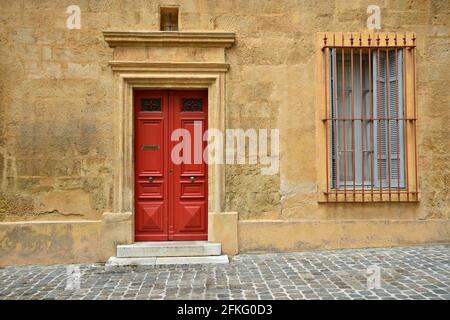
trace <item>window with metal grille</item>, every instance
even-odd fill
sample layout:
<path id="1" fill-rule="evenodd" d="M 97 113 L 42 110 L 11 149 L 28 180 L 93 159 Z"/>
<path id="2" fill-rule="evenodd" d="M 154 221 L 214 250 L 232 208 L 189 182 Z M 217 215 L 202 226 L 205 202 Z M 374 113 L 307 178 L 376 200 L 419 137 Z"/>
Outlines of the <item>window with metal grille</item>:
<path id="1" fill-rule="evenodd" d="M 416 131 L 415 70 L 414 60 L 415 36 L 408 38 L 406 34 L 400 39 L 397 34 L 386 34 L 383 39 L 379 34 L 373 38 L 369 35 L 365 38 L 361 35 L 357 36 L 341 34 L 339 44 L 334 33 L 332 39 L 324 37 L 326 93 L 326 98 L 324 123 L 326 127 L 327 154 L 326 163 L 326 201 L 418 201 Z"/>

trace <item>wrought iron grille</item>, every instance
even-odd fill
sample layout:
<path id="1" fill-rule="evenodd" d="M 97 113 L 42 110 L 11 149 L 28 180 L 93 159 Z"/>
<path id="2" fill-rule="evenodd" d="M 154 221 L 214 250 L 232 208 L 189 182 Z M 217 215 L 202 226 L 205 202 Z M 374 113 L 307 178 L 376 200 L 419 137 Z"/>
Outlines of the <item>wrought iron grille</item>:
<path id="1" fill-rule="evenodd" d="M 201 112 L 203 109 L 202 103 L 202 99 L 189 99 L 183 98 L 182 101 L 182 111 L 185 112 Z"/>
<path id="2" fill-rule="evenodd" d="M 415 35 L 408 39 L 406 35 L 388 34 L 382 39 L 379 34 L 372 38 L 370 34 L 365 40 L 361 35 L 357 36 L 341 34 L 340 42 L 333 33 L 331 40 L 325 35 L 323 45 L 325 61 L 325 114 L 323 118 L 326 129 L 326 201 L 334 202 L 373 201 L 418 201 L 418 191 L 416 129 L 415 64 Z M 412 87 L 414 92 L 407 92 Z"/>
<path id="3" fill-rule="evenodd" d="M 142 98 L 141 101 L 141 111 L 148 112 L 162 111 L 161 110 L 161 99 L 159 98 Z"/>

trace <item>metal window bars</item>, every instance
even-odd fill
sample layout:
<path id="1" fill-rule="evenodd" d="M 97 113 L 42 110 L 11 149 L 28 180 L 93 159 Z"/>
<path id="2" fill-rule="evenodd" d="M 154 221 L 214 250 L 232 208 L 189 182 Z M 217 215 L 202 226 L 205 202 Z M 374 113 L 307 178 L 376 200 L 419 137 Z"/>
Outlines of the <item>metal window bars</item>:
<path id="1" fill-rule="evenodd" d="M 326 189 L 324 193 L 326 202 L 377 202 L 392 201 L 405 202 L 418 201 L 418 181 L 416 131 L 417 114 L 416 105 L 415 54 L 416 40 L 415 34 L 404 34 L 391 33 L 358 35 L 339 33 L 324 34 L 322 50 L 324 52 L 325 108 L 323 119 L 326 135 Z"/>

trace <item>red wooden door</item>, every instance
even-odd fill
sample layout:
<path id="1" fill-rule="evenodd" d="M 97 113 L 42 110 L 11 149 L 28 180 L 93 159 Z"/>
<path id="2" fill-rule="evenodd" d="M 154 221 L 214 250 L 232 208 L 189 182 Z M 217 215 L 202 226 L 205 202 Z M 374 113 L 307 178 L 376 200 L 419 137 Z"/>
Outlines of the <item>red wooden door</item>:
<path id="1" fill-rule="evenodd" d="M 201 139 L 207 127 L 207 91 L 137 90 L 134 97 L 135 120 L 135 241 L 180 240 L 207 240 L 207 166 L 203 159 L 203 152 L 207 142 Z M 171 141 L 171 136 L 175 129 L 182 129 L 190 135 L 190 161 L 181 163 L 172 160 L 172 151 L 181 140 Z M 179 155 L 184 156 L 189 149 L 184 149 Z"/>

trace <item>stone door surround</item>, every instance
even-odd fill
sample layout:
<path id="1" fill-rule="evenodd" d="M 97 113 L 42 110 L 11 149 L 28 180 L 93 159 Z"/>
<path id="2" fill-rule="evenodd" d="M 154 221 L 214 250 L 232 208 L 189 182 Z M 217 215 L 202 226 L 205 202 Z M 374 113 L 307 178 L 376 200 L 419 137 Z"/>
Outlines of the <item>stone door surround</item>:
<path id="1" fill-rule="evenodd" d="M 113 50 L 113 58 L 109 63 L 114 75 L 114 148 L 115 162 L 113 176 L 113 213 L 128 215 L 131 225 L 134 219 L 134 185 L 133 124 L 133 90 L 137 88 L 158 89 L 207 89 L 209 110 L 208 115 L 208 128 L 225 129 L 225 75 L 230 66 L 225 60 L 225 50 L 233 45 L 235 41 L 235 34 L 230 32 L 209 31 L 205 32 L 180 31 L 175 32 L 155 31 L 103 31 L 104 39 Z M 213 213 L 223 213 L 225 189 L 224 170 L 223 165 L 211 164 L 208 167 L 208 212 Z M 237 218 L 234 214 L 229 220 L 233 222 L 232 232 L 236 234 L 236 247 L 237 245 Z M 127 231 L 119 233 L 133 235 L 134 226 L 127 226 Z M 216 226 L 211 226 L 209 230 L 221 230 Z"/>

